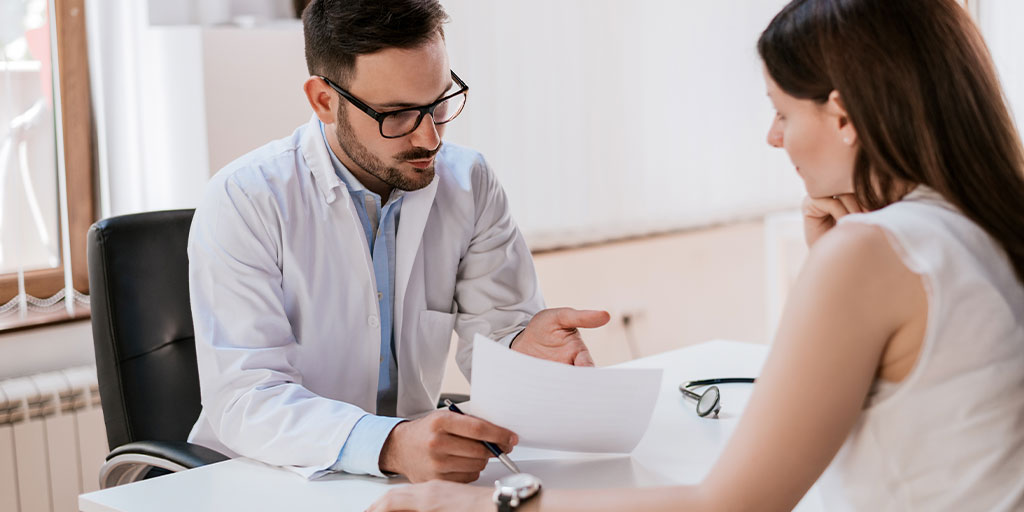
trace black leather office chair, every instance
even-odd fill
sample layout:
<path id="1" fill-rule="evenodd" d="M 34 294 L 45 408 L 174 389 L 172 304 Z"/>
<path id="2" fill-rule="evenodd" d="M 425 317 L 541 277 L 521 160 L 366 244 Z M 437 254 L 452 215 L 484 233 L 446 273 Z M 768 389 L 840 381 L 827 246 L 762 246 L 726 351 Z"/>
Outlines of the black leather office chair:
<path id="1" fill-rule="evenodd" d="M 91 312 L 99 387 L 110 452 L 100 473 L 100 487 L 105 488 L 142 479 L 147 475 L 184 470 L 228 459 L 218 452 L 185 441 L 201 410 L 199 383 L 188 289 L 187 241 L 193 210 L 176 210 L 126 215 L 101 220 L 91 227 L 88 237 L 88 254 Z"/>
<path id="2" fill-rule="evenodd" d="M 201 403 L 188 284 L 187 238 L 194 210 L 175 210 L 126 215 L 101 220 L 91 227 L 88 237 L 88 258 L 93 334 L 99 385 L 110 453 L 100 473 L 100 487 L 105 488 L 142 479 L 151 473 L 179 471 L 228 459 L 220 453 L 185 441 L 201 410 Z M 442 407 L 445 397 L 459 403 L 469 399 L 467 395 L 442 394 L 438 407 Z"/>

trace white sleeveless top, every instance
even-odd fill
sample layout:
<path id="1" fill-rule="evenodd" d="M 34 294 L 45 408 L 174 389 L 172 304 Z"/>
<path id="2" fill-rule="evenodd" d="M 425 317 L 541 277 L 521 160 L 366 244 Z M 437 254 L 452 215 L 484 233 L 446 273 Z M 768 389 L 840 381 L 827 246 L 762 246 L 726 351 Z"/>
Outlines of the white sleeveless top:
<path id="1" fill-rule="evenodd" d="M 845 216 L 841 221 L 875 225 L 883 229 L 905 266 L 923 278 L 928 304 L 927 328 L 917 363 L 910 374 L 899 383 L 877 381 L 862 414 L 839 453 L 818 482 L 826 510 L 1024 511 L 1024 286 L 1017 280 L 1005 251 L 988 235 L 932 189 L 920 186 L 902 200 L 875 212 Z"/>

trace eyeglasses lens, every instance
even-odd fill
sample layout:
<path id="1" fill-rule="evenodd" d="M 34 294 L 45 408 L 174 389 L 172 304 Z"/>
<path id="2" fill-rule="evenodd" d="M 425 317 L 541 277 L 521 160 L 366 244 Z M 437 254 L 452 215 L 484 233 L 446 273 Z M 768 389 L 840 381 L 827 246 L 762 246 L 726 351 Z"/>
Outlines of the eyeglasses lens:
<path id="1" fill-rule="evenodd" d="M 418 127 L 417 123 L 420 119 L 420 111 L 410 110 L 387 116 L 381 124 L 382 133 L 386 137 L 399 137 L 410 133 Z M 467 94 L 459 94 L 442 102 L 435 107 L 433 113 L 433 123 L 439 125 L 449 122 L 459 115 L 466 102 Z"/>

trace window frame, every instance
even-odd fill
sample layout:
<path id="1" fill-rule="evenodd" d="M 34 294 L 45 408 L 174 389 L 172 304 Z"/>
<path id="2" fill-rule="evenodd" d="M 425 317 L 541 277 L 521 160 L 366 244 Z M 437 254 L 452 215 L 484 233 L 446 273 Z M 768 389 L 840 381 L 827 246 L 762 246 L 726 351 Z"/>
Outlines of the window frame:
<path id="1" fill-rule="evenodd" d="M 86 253 L 86 240 L 89 227 L 96 220 L 95 205 L 92 111 L 89 75 L 84 0 L 54 0 L 58 71 L 68 210 L 69 240 L 61 240 L 70 245 L 73 288 L 79 292 L 88 293 L 89 289 Z M 0 318 L 0 333 L 90 317 L 88 308 L 76 304 L 74 315 L 69 317 L 65 309 L 52 313 L 32 313 L 25 320 L 16 316 Z M 65 261 L 58 268 L 28 271 L 24 273 L 25 292 L 39 298 L 51 297 L 65 287 Z M 18 277 L 16 273 L 0 274 L 0 304 L 6 303 L 18 295 Z"/>

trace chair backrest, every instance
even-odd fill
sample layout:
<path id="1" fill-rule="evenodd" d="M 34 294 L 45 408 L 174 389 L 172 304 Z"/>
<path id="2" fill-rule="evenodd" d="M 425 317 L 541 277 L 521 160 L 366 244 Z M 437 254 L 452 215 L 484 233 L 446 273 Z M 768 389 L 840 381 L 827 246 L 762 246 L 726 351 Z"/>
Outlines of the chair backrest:
<path id="1" fill-rule="evenodd" d="M 187 240 L 194 210 L 175 210 L 126 215 L 103 219 L 92 226 L 88 235 L 88 262 L 92 324 L 99 386 L 109 449 L 137 440 L 184 441 L 200 412 L 200 394 L 188 284 Z"/>

